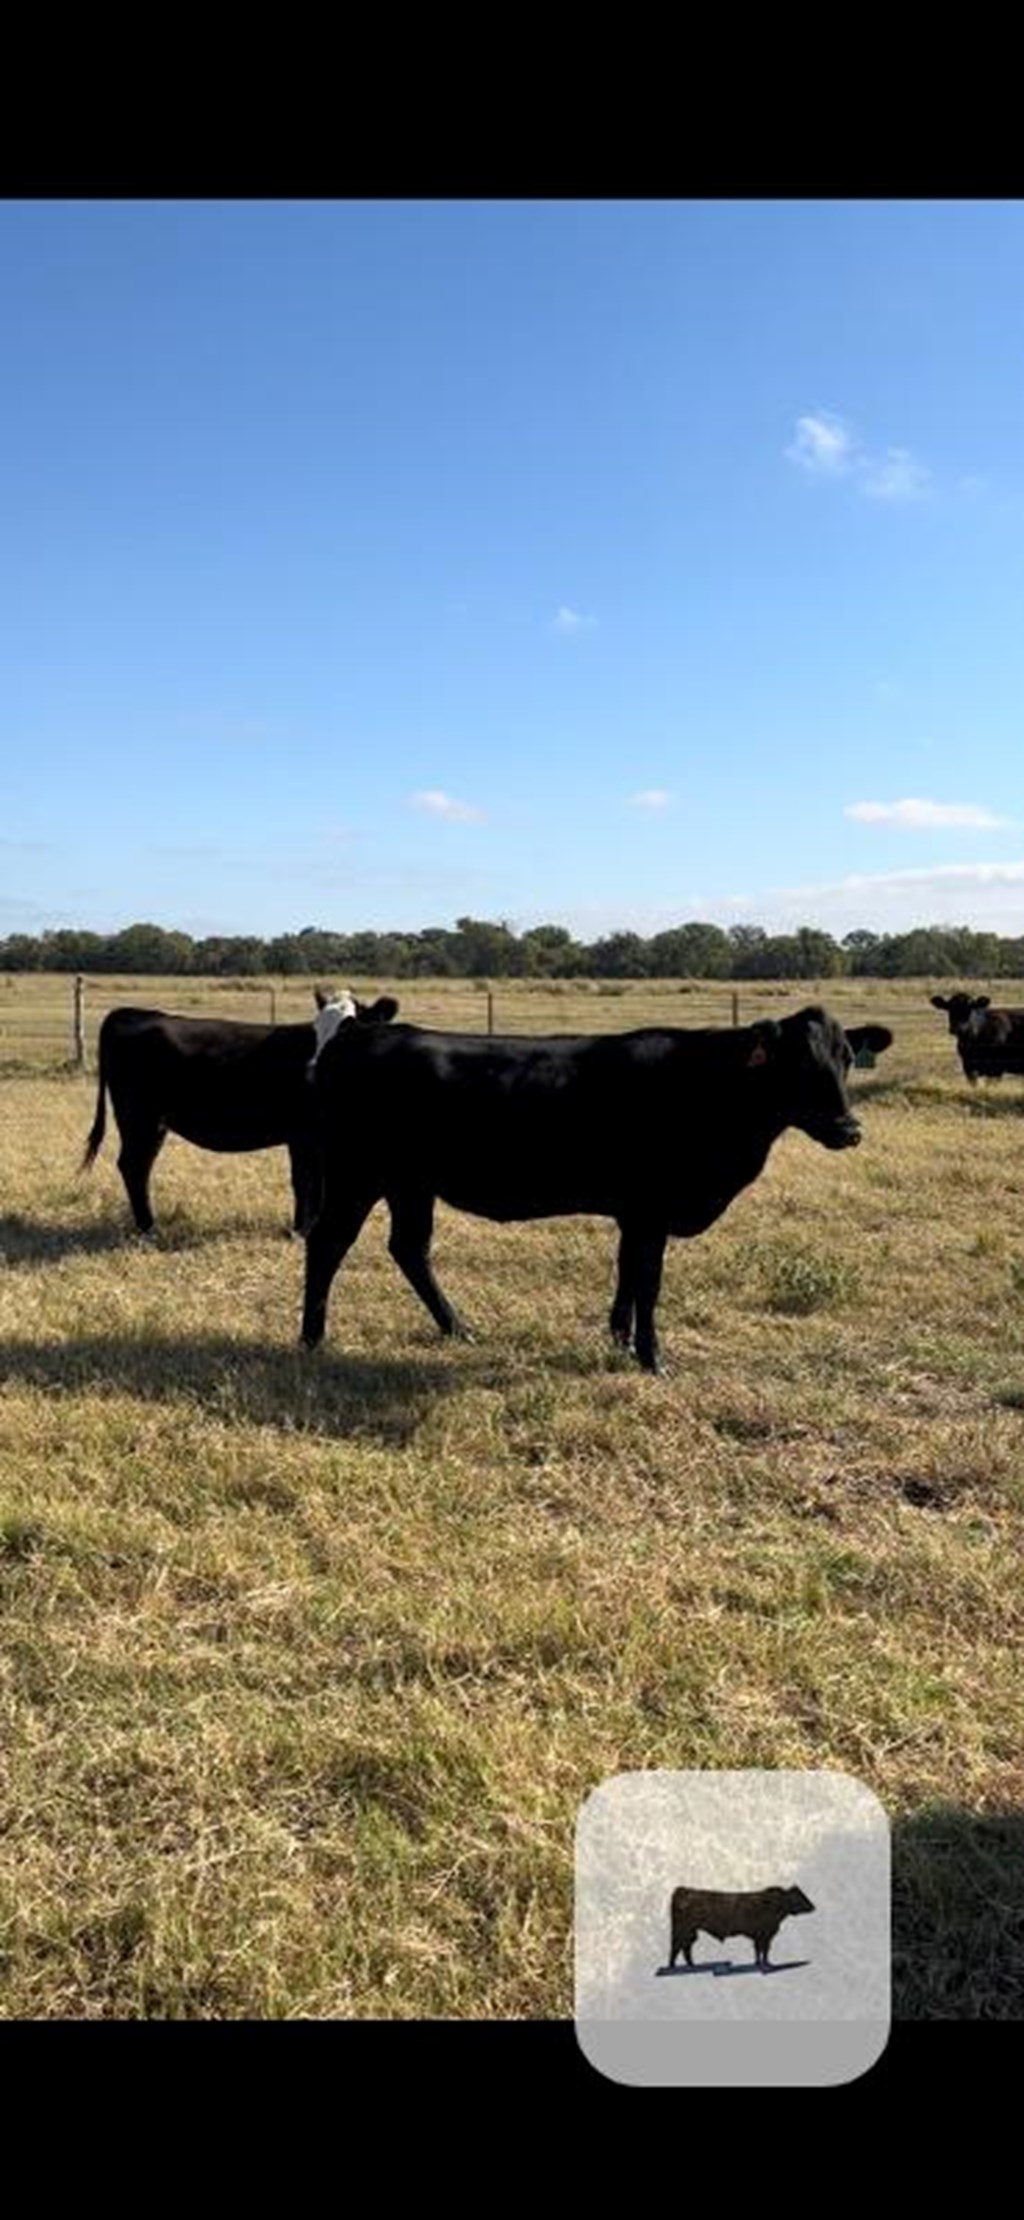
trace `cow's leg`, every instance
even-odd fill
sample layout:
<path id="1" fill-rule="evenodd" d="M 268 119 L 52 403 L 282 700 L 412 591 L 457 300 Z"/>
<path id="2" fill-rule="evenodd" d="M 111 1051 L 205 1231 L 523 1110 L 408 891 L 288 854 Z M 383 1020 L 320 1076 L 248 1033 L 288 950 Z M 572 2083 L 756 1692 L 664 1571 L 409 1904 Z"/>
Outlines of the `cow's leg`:
<path id="1" fill-rule="evenodd" d="M 138 1232 L 147 1234 L 153 1229 L 154 1217 L 150 1206 L 148 1183 L 152 1167 L 166 1137 L 166 1130 L 154 1125 L 122 1131 L 122 1144 L 118 1158 L 118 1164 Z"/>
<path id="2" fill-rule="evenodd" d="M 322 1174 L 319 1151 L 316 1142 L 302 1136 L 288 1143 L 294 1206 L 292 1232 L 299 1236 L 308 1235 L 318 1213 L 322 1200 Z"/>
<path id="3" fill-rule="evenodd" d="M 310 1349 L 321 1343 L 325 1330 L 327 1302 L 334 1277 L 344 1257 L 355 1241 L 377 1197 L 328 1196 L 321 1212 L 307 1235 L 305 1285 L 301 1340 Z"/>
<path id="4" fill-rule="evenodd" d="M 661 1369 L 655 1324 L 655 1311 L 660 1290 L 666 1235 L 663 1231 L 636 1236 L 633 1269 L 633 1281 L 636 1323 L 635 1351 L 639 1362 L 644 1369 L 656 1373 Z"/>
<path id="5" fill-rule="evenodd" d="M 632 1336 L 635 1304 L 634 1289 L 633 1236 L 620 1227 L 616 1290 L 609 1318 L 609 1329 L 614 1340 L 625 1349 L 629 1349 Z"/>
<path id="6" fill-rule="evenodd" d="M 429 1252 L 433 1229 L 434 1197 L 427 1195 L 397 1195 L 388 1198 L 392 1224 L 389 1252 L 434 1319 L 444 1336 L 470 1340 L 469 1331 L 439 1287 L 431 1266 Z"/>

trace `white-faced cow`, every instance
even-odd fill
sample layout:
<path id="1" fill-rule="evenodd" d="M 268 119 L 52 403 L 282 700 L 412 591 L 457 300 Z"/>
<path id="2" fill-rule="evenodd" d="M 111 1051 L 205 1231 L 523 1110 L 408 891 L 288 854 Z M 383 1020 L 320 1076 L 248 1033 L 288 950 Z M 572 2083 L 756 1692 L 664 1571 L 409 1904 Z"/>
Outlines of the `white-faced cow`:
<path id="1" fill-rule="evenodd" d="M 954 1036 L 964 1073 L 973 1085 L 979 1077 L 998 1079 L 1006 1073 L 1024 1075 L 1024 1009 L 993 1007 L 988 995 L 972 995 L 959 991 L 948 998 L 937 994 L 931 997 L 931 1005 L 947 1013 L 950 1033 Z"/>
<path id="2" fill-rule="evenodd" d="M 241 1152 L 285 1145 L 290 1155 L 295 1233 L 307 1232 L 319 1202 L 319 1162 L 314 1121 L 313 1071 L 319 1054 L 340 1024 L 350 1023 L 352 1031 L 389 1022 L 397 1014 L 398 1002 L 386 995 L 371 1006 L 360 1005 L 350 993 L 327 996 L 316 989 L 316 1021 L 283 1025 L 171 1015 L 156 1010 L 122 1007 L 107 1013 L 99 1032 L 97 1109 L 81 1168 L 91 1167 L 105 1135 L 105 1097 L 108 1092 L 122 1142 L 118 1163 L 138 1231 L 148 1234 L 154 1223 L 148 1188 L 150 1170 L 169 1131 L 212 1152 Z"/>
<path id="3" fill-rule="evenodd" d="M 655 1318 L 666 1239 L 700 1234 L 760 1172 L 775 1140 L 792 1125 L 830 1149 L 852 1148 L 862 1136 L 846 1095 L 847 1073 L 858 1049 L 886 1050 L 893 1035 L 877 1024 L 846 1031 L 822 1009 L 813 1006 L 783 1020 L 721 1030 L 645 1029 L 616 1036 L 487 1037 L 396 1027 L 341 1026 L 318 1061 L 314 1088 L 323 1121 L 322 1210 L 308 1237 L 302 1339 L 312 1348 L 322 1339 L 332 1278 L 377 1199 L 386 1198 L 391 1214 L 390 1253 L 445 1335 L 466 1331 L 433 1277 L 429 1255 L 435 1199 L 496 1222 L 575 1214 L 610 1215 L 620 1226 L 618 1281 L 610 1319 L 611 1333 L 649 1370 L 659 1370 Z"/>

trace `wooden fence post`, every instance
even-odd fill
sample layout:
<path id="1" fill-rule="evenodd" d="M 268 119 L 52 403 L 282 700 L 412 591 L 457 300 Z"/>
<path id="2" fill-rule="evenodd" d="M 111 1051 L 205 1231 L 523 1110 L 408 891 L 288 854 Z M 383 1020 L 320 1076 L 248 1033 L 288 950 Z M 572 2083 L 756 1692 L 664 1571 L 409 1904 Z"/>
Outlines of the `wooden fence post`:
<path id="1" fill-rule="evenodd" d="M 84 1071 L 86 1067 L 86 1045 L 84 1011 L 85 980 L 83 975 L 77 974 L 74 981 L 73 998 L 73 1051 L 74 1061 L 77 1068 Z"/>
<path id="2" fill-rule="evenodd" d="M 489 1035 L 493 1035 L 494 1027 L 494 1001 L 493 992 L 489 986 L 487 992 L 487 1030 Z"/>
<path id="3" fill-rule="evenodd" d="M 269 990 L 270 1002 L 270 1022 L 276 1025 L 276 989 L 272 985 Z"/>
<path id="4" fill-rule="evenodd" d="M 739 1023 L 739 999 L 738 992 L 734 989 L 732 993 L 732 1022 L 734 1027 L 738 1027 Z"/>

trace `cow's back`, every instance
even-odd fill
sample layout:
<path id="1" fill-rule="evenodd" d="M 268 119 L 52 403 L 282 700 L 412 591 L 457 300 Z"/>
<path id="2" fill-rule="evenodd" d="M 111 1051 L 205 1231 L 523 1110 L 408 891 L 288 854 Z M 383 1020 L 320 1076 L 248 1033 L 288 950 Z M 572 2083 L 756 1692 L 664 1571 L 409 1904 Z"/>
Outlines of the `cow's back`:
<path id="1" fill-rule="evenodd" d="M 178 1015 L 154 1010 L 123 1007 L 109 1013 L 100 1031 L 101 1060 L 120 1123 L 131 1117 L 154 1121 L 199 1146 L 232 1152 L 282 1144 L 312 1116 L 313 1098 L 307 1070 L 317 1044 L 313 1024 L 283 1026 Z"/>

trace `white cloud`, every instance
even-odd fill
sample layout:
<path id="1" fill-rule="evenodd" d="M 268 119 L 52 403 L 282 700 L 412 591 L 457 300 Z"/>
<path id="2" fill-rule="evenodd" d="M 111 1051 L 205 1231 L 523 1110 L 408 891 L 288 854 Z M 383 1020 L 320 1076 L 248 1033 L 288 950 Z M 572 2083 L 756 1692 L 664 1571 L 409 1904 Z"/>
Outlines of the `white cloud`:
<path id="1" fill-rule="evenodd" d="M 851 874 L 836 884 L 793 890 L 797 894 L 828 893 L 849 889 L 961 886 L 982 887 L 1024 884 L 1024 859 L 1000 863 L 986 862 L 917 867 L 883 874 Z"/>
<path id="2" fill-rule="evenodd" d="M 582 631 L 596 628 L 597 620 L 595 616 L 583 614 L 566 605 L 561 605 L 552 621 L 551 630 L 563 637 L 575 637 Z"/>
<path id="3" fill-rule="evenodd" d="M 891 803 L 863 801 L 848 805 L 843 812 L 847 818 L 865 824 L 894 826 L 901 829 L 922 830 L 953 828 L 980 830 L 1001 829 L 1013 821 L 980 806 L 909 798 Z"/>
<path id="4" fill-rule="evenodd" d="M 810 475 L 821 478 L 849 477 L 866 498 L 895 502 L 919 499 L 928 491 L 931 481 L 930 469 L 906 448 L 891 446 L 878 453 L 867 447 L 853 427 L 845 420 L 827 411 L 798 416 L 792 441 L 784 450 L 786 458 Z M 961 480 L 961 489 L 971 481 Z"/>
<path id="5" fill-rule="evenodd" d="M 529 922 L 561 922 L 583 941 L 617 929 L 630 929 L 647 936 L 691 918 L 720 923 L 723 929 L 740 922 L 760 925 L 770 933 L 789 933 L 805 925 L 829 930 L 836 938 L 862 926 L 882 933 L 931 924 L 968 925 L 1014 936 L 1021 934 L 1024 911 L 1024 858 L 1003 863 L 965 863 L 873 874 L 851 874 L 840 880 L 729 894 L 684 889 L 669 903 L 635 903 L 615 897 L 593 905 L 542 906 Z"/>
<path id="6" fill-rule="evenodd" d="M 484 821 L 485 812 L 477 806 L 450 796 L 442 790 L 425 790 L 412 795 L 409 805 L 425 814 L 444 821 L 462 823 L 475 823 Z"/>
<path id="7" fill-rule="evenodd" d="M 1023 859 L 997 863 L 984 862 L 913 868 L 878 874 L 851 874 L 838 881 L 770 889 L 732 901 L 717 900 L 706 914 L 727 924 L 741 919 L 762 925 L 770 931 L 789 931 L 803 924 L 823 926 L 838 937 L 860 926 L 879 931 L 905 930 L 923 924 L 967 924 L 1009 934 L 1020 934 L 1024 891 Z"/>
<path id="8" fill-rule="evenodd" d="M 889 500 L 911 500 L 920 498 L 927 490 L 930 482 L 930 473 L 927 466 L 917 460 L 906 449 L 890 447 L 883 458 L 876 460 L 864 458 L 861 486 L 865 495 L 871 498 Z"/>
<path id="9" fill-rule="evenodd" d="M 671 804 L 672 796 L 668 790 L 656 788 L 637 791 L 630 799 L 631 806 L 649 812 L 656 812 L 664 810 Z"/>
<path id="10" fill-rule="evenodd" d="M 787 458 L 815 475 L 837 475 L 849 469 L 852 459 L 854 443 L 850 430 L 840 418 L 824 412 L 800 416 L 797 421 L 793 442 L 785 451 Z"/>

